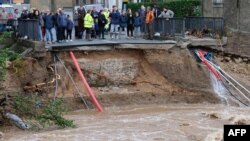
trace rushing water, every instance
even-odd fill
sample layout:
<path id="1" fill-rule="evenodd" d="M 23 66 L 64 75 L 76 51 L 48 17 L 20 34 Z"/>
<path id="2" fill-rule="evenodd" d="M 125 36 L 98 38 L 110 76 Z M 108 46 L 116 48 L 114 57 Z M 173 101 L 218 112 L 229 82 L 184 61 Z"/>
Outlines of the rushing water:
<path id="1" fill-rule="evenodd" d="M 67 117 L 74 120 L 78 127 L 73 129 L 50 130 L 37 132 L 31 131 L 24 131 L 16 130 L 5 133 L 4 141 L 79 141 L 203 141 L 218 141 L 222 138 L 223 126 L 225 124 L 232 124 L 235 122 L 240 122 L 249 123 L 249 119 L 247 117 L 250 113 L 249 108 L 234 107 L 230 107 L 222 105 L 195 105 L 179 104 L 177 105 L 167 105 L 161 106 L 157 105 L 143 106 L 131 106 L 120 108 L 112 107 L 114 108 L 105 109 L 105 113 L 97 113 L 95 110 L 91 111 L 78 111 L 70 113 Z"/>
<path id="2" fill-rule="evenodd" d="M 217 94 L 221 101 L 221 103 L 228 105 L 243 106 L 242 103 L 241 103 L 233 97 L 232 96 L 230 92 L 224 85 L 222 81 L 223 80 L 218 80 L 210 71 L 210 76 L 211 84 L 215 93 Z"/>

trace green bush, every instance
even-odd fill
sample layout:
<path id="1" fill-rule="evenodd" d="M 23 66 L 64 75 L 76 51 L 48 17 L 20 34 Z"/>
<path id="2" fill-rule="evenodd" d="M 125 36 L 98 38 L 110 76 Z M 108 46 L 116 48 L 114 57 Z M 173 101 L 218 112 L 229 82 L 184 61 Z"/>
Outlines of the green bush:
<path id="1" fill-rule="evenodd" d="M 166 7 L 173 11 L 175 13 L 175 17 L 195 16 L 201 16 L 201 1 L 199 0 L 180 0 L 176 1 L 163 2 L 151 3 L 129 3 L 127 7 L 132 9 L 132 11 L 138 11 L 139 8 L 140 10 L 141 5 L 144 5 L 146 7 L 148 6 L 153 7 L 154 5 L 158 6 L 161 10 Z"/>
<path id="2" fill-rule="evenodd" d="M 15 114 L 26 116 L 32 119 L 34 119 L 39 123 L 37 124 L 31 124 L 38 127 L 42 126 L 45 127 L 49 125 L 56 125 L 63 128 L 68 127 L 75 127 L 73 120 L 69 120 L 64 118 L 63 115 L 64 112 L 67 112 L 67 109 L 65 105 L 63 105 L 64 102 L 62 98 L 54 100 L 55 101 L 51 100 L 47 102 L 41 102 L 43 101 L 42 97 L 40 97 L 35 95 L 29 96 L 31 95 L 24 95 L 20 94 L 15 97 L 14 102 Z M 32 127 L 35 128 L 37 127 Z"/>
<path id="3" fill-rule="evenodd" d="M 18 56 L 20 55 L 16 53 L 8 48 L 6 48 L 1 50 L 0 51 L 0 81 L 4 80 L 5 78 L 6 73 L 7 69 L 7 65 L 6 64 L 7 61 L 13 61 L 21 57 Z"/>

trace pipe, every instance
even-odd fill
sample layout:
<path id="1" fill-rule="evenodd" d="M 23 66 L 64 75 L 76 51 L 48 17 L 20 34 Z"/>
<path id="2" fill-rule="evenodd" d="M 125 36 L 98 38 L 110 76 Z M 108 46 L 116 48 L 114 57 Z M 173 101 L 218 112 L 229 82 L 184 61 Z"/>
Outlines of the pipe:
<path id="1" fill-rule="evenodd" d="M 55 82 L 56 80 L 55 87 L 55 88 L 53 100 L 55 101 L 55 100 L 57 96 L 58 90 L 58 81 L 56 78 Z M 55 54 L 54 55 L 54 62 L 55 76 L 59 75 L 57 73 L 57 62 Z"/>
<path id="2" fill-rule="evenodd" d="M 222 77 L 228 82 L 229 82 L 229 85 L 232 85 L 245 99 L 247 99 L 248 102 L 250 102 L 250 99 L 240 90 L 228 79 L 218 70 L 220 70 L 215 64 L 211 64 L 213 63 L 211 62 L 210 61 L 211 65 L 215 66 L 215 68 Z"/>
<path id="3" fill-rule="evenodd" d="M 103 112 L 103 109 L 97 100 L 93 92 L 85 78 L 82 71 L 81 70 L 78 62 L 73 52 L 71 50 L 70 52 L 70 56 L 73 61 L 75 66 L 82 81 L 86 89 L 94 104 L 98 110 L 99 112 Z"/>
<path id="4" fill-rule="evenodd" d="M 204 53 L 201 51 L 197 51 L 198 55 L 201 60 L 208 68 L 215 76 L 217 79 L 218 80 L 219 80 L 220 82 L 221 78 L 217 71 L 210 65 L 206 59 L 205 60 Z"/>
<path id="5" fill-rule="evenodd" d="M 213 65 L 213 66 L 219 70 L 232 80 L 234 82 L 247 92 L 249 95 L 250 93 L 250 91 L 242 85 L 237 81 L 234 79 L 227 73 L 218 66 L 213 63 L 209 61 L 208 60 L 209 63 Z"/>
<path id="6" fill-rule="evenodd" d="M 29 129 L 32 127 L 27 123 L 21 119 L 21 118 L 16 115 L 12 113 L 7 112 L 4 116 L 8 119 L 17 127 L 24 130 Z"/>

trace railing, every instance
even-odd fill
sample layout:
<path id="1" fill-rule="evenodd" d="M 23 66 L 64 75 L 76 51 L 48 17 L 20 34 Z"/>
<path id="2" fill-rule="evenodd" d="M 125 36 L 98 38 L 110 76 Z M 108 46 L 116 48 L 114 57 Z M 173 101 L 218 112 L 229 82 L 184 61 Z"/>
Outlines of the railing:
<path id="1" fill-rule="evenodd" d="M 174 36 L 184 36 L 185 26 L 185 19 L 183 18 L 156 18 L 154 22 L 151 25 L 152 29 L 152 33 L 160 33 L 160 34 L 165 36 L 169 35 Z M 147 32 L 145 26 L 147 25 L 142 25 L 145 27 L 141 28 L 142 32 Z"/>
<path id="2" fill-rule="evenodd" d="M 222 36 L 224 33 L 224 19 L 222 18 L 202 17 L 186 17 L 184 18 L 167 18 L 169 19 L 163 18 L 156 18 L 154 22 L 152 24 L 152 29 L 154 33 L 158 32 L 159 33 L 162 35 L 181 36 L 185 36 L 185 32 L 188 31 L 195 29 L 201 31 L 204 29 L 208 29 L 212 34 L 217 33 Z M 146 32 L 146 28 L 142 28 L 142 32 Z"/>
<path id="3" fill-rule="evenodd" d="M 168 18 L 170 19 L 162 18 L 156 18 L 154 22 L 152 24 L 152 33 L 156 33 L 157 32 L 164 36 L 180 36 L 184 37 L 186 31 L 190 31 L 194 29 L 198 30 L 202 31 L 201 30 L 205 28 L 209 30 L 212 34 L 217 33 L 222 36 L 224 33 L 224 19 L 222 18 L 201 17 L 200 17 L 187 17 L 183 18 Z M 17 20 L 19 21 L 13 20 L 5 20 L 0 20 L 0 30 L 2 26 L 1 22 L 2 23 L 5 23 L 4 26 L 8 25 L 14 27 L 20 36 L 23 37 L 27 36 L 28 39 L 37 40 L 39 40 L 39 24 L 38 20 L 34 20 L 30 19 L 28 20 Z M 145 27 L 147 26 L 143 25 L 141 29 L 143 33 L 144 32 L 147 32 Z"/>
<path id="4" fill-rule="evenodd" d="M 211 17 L 186 17 L 185 20 L 185 26 L 186 30 L 190 30 L 195 29 L 200 30 L 200 31 L 204 29 L 208 29 L 211 33 L 216 33 L 222 36 L 224 33 L 224 20 L 223 18 Z"/>
<path id="5" fill-rule="evenodd" d="M 18 26 L 17 30 L 18 34 L 22 37 L 26 37 L 25 36 L 29 39 L 35 40 L 38 41 L 39 39 L 39 21 L 37 20 L 30 19 L 28 20 L 18 20 Z"/>

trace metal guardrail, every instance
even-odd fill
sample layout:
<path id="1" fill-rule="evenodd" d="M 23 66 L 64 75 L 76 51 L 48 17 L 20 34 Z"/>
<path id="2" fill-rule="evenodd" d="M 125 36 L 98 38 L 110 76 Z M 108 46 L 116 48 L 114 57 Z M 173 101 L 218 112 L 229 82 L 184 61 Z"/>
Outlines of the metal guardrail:
<path id="1" fill-rule="evenodd" d="M 185 19 L 183 18 L 156 18 L 154 22 L 151 25 L 152 29 L 152 33 L 156 33 L 157 32 L 161 34 L 162 35 L 180 36 L 184 36 L 185 30 Z M 142 25 L 145 27 L 141 28 L 142 32 L 147 32 L 146 25 Z"/>
<path id="2" fill-rule="evenodd" d="M 185 29 L 188 30 L 196 29 L 202 31 L 200 30 L 207 29 L 212 33 L 217 33 L 222 36 L 223 34 L 224 36 L 224 18 L 210 17 L 186 17 L 185 20 Z"/>
<path id="3" fill-rule="evenodd" d="M 37 20 L 30 19 L 28 20 L 18 20 L 18 26 L 17 31 L 21 37 L 23 37 L 27 36 L 28 39 L 31 39 L 36 41 L 39 40 L 39 21 Z"/>
<path id="4" fill-rule="evenodd" d="M 202 31 L 202 29 L 208 29 L 213 35 L 213 33 L 217 33 L 220 35 L 224 35 L 224 20 L 223 18 L 207 17 L 186 17 L 184 18 L 168 18 L 170 19 L 162 18 L 156 18 L 154 22 L 152 24 L 152 29 L 154 33 L 158 32 L 162 34 L 160 35 L 182 36 L 184 37 L 186 31 L 189 31 L 194 29 Z M 142 28 L 142 32 L 146 32 L 146 28 Z"/>
<path id="5" fill-rule="evenodd" d="M 193 17 L 177 18 L 173 17 L 175 18 L 168 18 L 170 19 L 162 18 L 156 18 L 154 22 L 152 24 L 152 33 L 156 33 L 157 32 L 164 36 L 169 36 L 167 35 L 174 36 L 180 36 L 184 37 L 186 31 L 190 31 L 194 29 L 199 30 L 201 31 L 202 29 L 207 28 L 212 34 L 217 33 L 222 36 L 224 33 L 224 19 L 222 18 L 208 17 Z M 13 20 L 8 20 L 10 21 L 4 20 L 0 20 L 0 26 L 1 28 L 4 23 L 4 27 L 8 25 L 13 27 L 18 34 L 22 37 L 28 36 L 27 37 L 28 39 L 37 40 L 39 40 L 39 20 L 29 19 L 27 20 L 17 20 L 19 21 Z M 143 33 L 147 32 L 146 26 L 144 24 L 142 28 L 141 29 Z"/>

